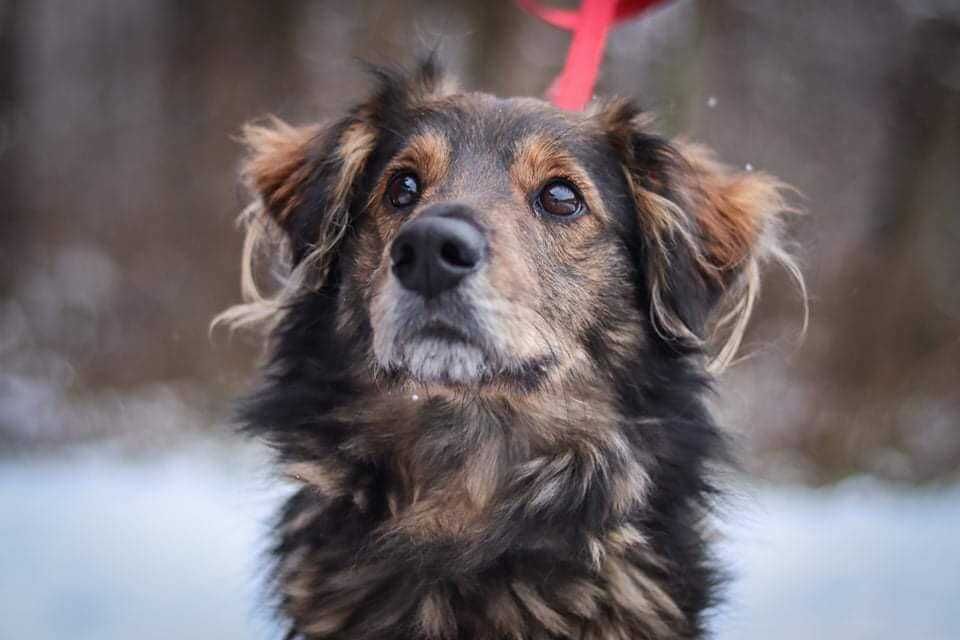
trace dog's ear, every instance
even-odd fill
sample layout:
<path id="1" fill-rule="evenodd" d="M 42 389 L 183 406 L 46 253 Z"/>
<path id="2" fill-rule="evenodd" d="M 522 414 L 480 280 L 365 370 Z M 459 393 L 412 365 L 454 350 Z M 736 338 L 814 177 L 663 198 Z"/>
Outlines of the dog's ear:
<path id="1" fill-rule="evenodd" d="M 714 350 L 711 368 L 720 371 L 734 358 L 759 291 L 759 264 L 767 258 L 783 263 L 803 289 L 802 276 L 780 241 L 781 216 L 788 210 L 783 198 L 784 185 L 777 179 L 760 172 L 736 170 L 717 161 L 707 148 L 683 142 L 672 142 L 650 133 L 650 121 L 629 102 L 614 102 L 600 111 L 599 118 L 624 160 L 624 172 L 634 197 L 645 254 L 645 276 L 651 304 L 651 315 L 658 333 L 681 350 Z"/>
<path id="2" fill-rule="evenodd" d="M 242 288 L 246 302 L 222 313 L 214 320 L 234 326 L 267 325 L 278 317 L 286 301 L 305 283 L 316 290 L 324 286 L 341 242 L 359 208 L 366 200 L 359 194 L 365 172 L 385 135 L 395 135 L 426 102 L 444 95 L 452 90 L 433 56 L 428 56 L 412 71 L 382 67 L 370 67 L 377 83 L 371 95 L 351 109 L 347 115 L 330 125 L 292 126 L 276 118 L 245 127 L 242 138 L 246 151 L 241 170 L 242 179 L 255 199 L 241 217 L 246 230 L 242 270 Z M 256 280 L 256 263 L 261 255 L 272 262 L 276 259 L 278 247 L 289 260 L 291 273 L 272 294 L 263 293 Z"/>
<path id="3" fill-rule="evenodd" d="M 243 139 L 248 151 L 241 172 L 244 182 L 254 195 L 260 207 L 254 212 L 285 232 L 293 264 L 297 265 L 310 253 L 319 257 L 333 250 L 349 223 L 350 206 L 355 187 L 367 161 L 376 146 L 377 132 L 371 123 L 352 115 L 326 128 L 316 125 L 295 127 L 275 118 L 264 124 L 256 124 L 245 126 Z"/>
<path id="4" fill-rule="evenodd" d="M 434 57 L 430 55 L 411 72 L 385 67 L 369 67 L 377 82 L 375 91 L 340 120 L 328 127 L 314 125 L 295 127 L 275 118 L 245 127 L 242 138 L 247 150 L 241 173 L 244 181 L 261 206 L 259 213 L 287 233 L 294 266 L 310 254 L 316 259 L 333 251 L 349 224 L 351 205 L 364 170 L 378 143 L 381 131 L 396 129 L 395 119 L 448 90 L 445 79 Z"/>

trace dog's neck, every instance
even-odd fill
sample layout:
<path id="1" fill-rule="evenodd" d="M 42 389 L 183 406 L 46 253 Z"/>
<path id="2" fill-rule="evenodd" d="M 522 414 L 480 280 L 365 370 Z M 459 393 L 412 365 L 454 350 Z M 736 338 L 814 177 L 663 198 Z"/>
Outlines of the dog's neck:
<path id="1" fill-rule="evenodd" d="M 561 394 L 534 393 L 521 395 L 461 394 L 396 397 L 387 401 L 379 432 L 382 458 L 388 461 L 392 482 L 387 494 L 392 529 L 417 537 L 471 538 L 486 535 L 502 505 L 523 503 L 531 516 L 569 507 L 564 496 L 592 493 L 601 478 L 610 481 L 609 493 L 601 498 L 611 516 L 634 507 L 641 500 L 646 483 L 645 473 L 621 433 L 618 415 L 610 398 L 597 390 L 582 389 Z M 607 468 L 612 463 L 620 468 Z"/>
<path id="2" fill-rule="evenodd" d="M 494 394 L 415 394 L 387 389 L 371 396 L 368 391 L 330 412 L 351 435 L 337 447 L 339 454 L 290 464 L 287 470 L 332 505 L 349 500 L 356 515 L 339 518 L 370 522 L 370 537 L 356 540 L 377 540 L 374 547 L 361 546 L 364 562 L 362 593 L 371 593 L 402 579 L 416 595 L 422 624 L 428 624 L 431 598 L 446 602 L 430 585 L 455 584 L 490 571 L 502 572 L 502 610 L 489 603 L 491 617 L 517 611 L 516 598 L 535 611 L 541 601 L 532 579 L 559 562 L 576 578 L 550 597 L 568 601 L 579 616 L 598 618 L 596 624 L 619 628 L 592 608 L 601 588 L 610 590 L 617 607 L 629 608 L 629 616 L 644 616 L 650 638 L 675 637 L 674 629 L 687 629 L 684 617 L 671 595 L 645 572 L 644 564 L 657 571 L 660 560 L 637 521 L 650 485 L 647 461 L 640 459 L 636 442 L 629 442 L 612 396 L 598 389 L 498 397 Z M 303 557 L 293 553 L 281 558 L 278 569 L 291 613 L 321 625 L 332 624 L 323 607 L 317 608 L 305 583 L 320 579 Z M 287 541 L 298 541 L 327 516 L 308 499 L 283 525 Z M 374 460 L 380 469 L 376 480 L 357 478 L 356 468 Z M 548 607 L 540 612 L 540 624 L 551 624 Z M 361 553 L 346 545 L 338 553 Z M 363 515 L 379 506 L 381 516 Z"/>
<path id="3" fill-rule="evenodd" d="M 464 589 L 482 578 L 494 591 L 478 606 L 489 620 L 515 613 L 514 621 L 501 621 L 505 628 L 523 624 L 526 609 L 545 629 L 553 625 L 551 610 L 540 605 L 544 597 L 592 630 L 590 637 L 687 638 L 702 592 L 688 593 L 687 575 L 706 575 L 695 540 L 696 505 L 704 488 L 689 471 L 712 441 L 713 428 L 690 390 L 699 378 L 672 380 L 653 369 L 620 383 L 616 368 L 558 381 L 528 393 L 485 392 L 397 386 L 334 365 L 347 359 L 329 352 L 316 360 L 299 359 L 289 367 L 278 367 L 246 415 L 253 425 L 278 425 L 264 434 L 275 445 L 287 471 L 301 486 L 281 517 L 276 575 L 286 610 L 302 629 L 326 630 L 345 623 L 341 616 L 371 601 L 368 619 L 381 622 L 391 607 L 374 605 L 374 594 L 389 593 L 428 625 L 432 601 L 454 606 L 446 589 Z M 469 631 L 473 613 L 453 624 Z M 595 608 L 598 600 L 609 600 L 609 614 Z M 678 455 L 690 456 L 683 466 L 670 461 Z M 567 578 L 552 586 L 558 570 Z M 380 630 L 356 637 L 381 637 Z M 664 562 L 679 563 L 670 574 Z"/>
<path id="4" fill-rule="evenodd" d="M 521 393 L 487 389 L 481 392 L 391 384 L 342 363 L 364 360 L 326 349 L 315 357 L 285 360 L 282 351 L 261 393 L 250 400 L 246 419 L 275 446 L 288 474 L 300 485 L 280 519 L 276 574 L 284 608 L 307 637 L 324 637 L 358 611 L 369 624 L 387 624 L 397 611 L 408 611 L 427 627 L 442 608 L 446 628 L 461 628 L 466 637 L 496 637 L 480 618 L 505 629 L 536 625 L 558 637 L 690 637 L 705 592 L 690 585 L 709 584 L 695 528 L 706 485 L 699 479 L 701 459 L 716 447 L 714 429 L 699 400 L 703 377 L 674 363 L 659 370 L 654 358 L 639 376 L 624 364 L 543 385 L 541 389 Z M 479 582 L 489 586 L 490 594 L 473 594 L 470 606 L 456 599 Z M 387 637 L 385 630 L 351 628 L 352 637 Z M 567 620 L 583 619 L 586 636 L 568 626 Z M 382 593 L 403 601 L 402 608 L 381 600 Z M 318 341 L 307 333 L 300 345 Z M 602 599 L 610 609 L 596 609 Z"/>
<path id="5" fill-rule="evenodd" d="M 315 460 L 298 459 L 287 466 L 287 473 L 325 493 L 342 491 L 343 469 L 358 461 L 375 460 L 384 467 L 388 481 L 383 484 L 391 529 L 418 537 L 468 537 L 480 535 L 501 503 L 517 504 L 520 498 L 533 516 L 545 515 L 555 508 L 569 509 L 569 504 L 555 504 L 569 490 L 582 497 L 602 488 L 596 485 L 603 479 L 604 507 L 611 517 L 637 506 L 646 488 L 646 471 L 622 432 L 621 418 L 610 395 L 600 388 L 564 386 L 531 393 L 517 394 L 463 390 L 378 388 L 373 394 L 369 385 L 353 400 L 329 411 L 346 437 L 333 456 L 319 454 Z M 376 499 L 371 495 L 360 502 Z"/>

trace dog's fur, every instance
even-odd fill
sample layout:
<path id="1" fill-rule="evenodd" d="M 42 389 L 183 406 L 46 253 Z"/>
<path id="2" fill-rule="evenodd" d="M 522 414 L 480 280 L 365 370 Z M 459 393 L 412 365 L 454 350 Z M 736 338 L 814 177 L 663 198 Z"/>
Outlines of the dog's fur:
<path id="1" fill-rule="evenodd" d="M 283 509 L 277 527 L 275 578 L 280 609 L 291 625 L 290 639 L 623 639 L 698 638 L 718 580 L 706 544 L 711 465 L 724 460 L 724 441 L 702 402 L 714 369 L 733 358 L 758 290 L 758 264 L 765 258 L 788 260 L 777 241 L 782 186 L 768 175 L 731 171 L 701 147 L 656 136 L 645 116 L 628 101 L 610 101 L 583 113 L 563 113 L 538 100 L 456 92 L 429 61 L 410 74 L 379 69 L 377 91 L 332 126 L 291 127 L 277 120 L 245 130 L 250 152 L 242 172 L 257 199 L 247 211 L 244 286 L 249 302 L 223 314 L 233 324 L 260 322 L 269 327 L 270 359 L 261 388 L 242 405 L 242 422 L 275 449 L 283 469 L 300 487 Z M 390 268 L 390 243 L 402 226 L 432 204 L 463 204 L 490 240 L 489 261 L 454 290 L 428 302 L 400 286 Z M 588 212 L 571 220 L 553 220 L 530 205 L 538 188 L 556 176 L 577 185 Z M 290 269 L 273 298 L 258 293 L 255 261 L 264 246 L 283 251 Z M 392 210 L 383 193 L 397 171 L 415 171 L 425 186 L 421 200 L 408 213 Z M 423 332 L 434 320 L 456 329 L 453 339 Z"/>

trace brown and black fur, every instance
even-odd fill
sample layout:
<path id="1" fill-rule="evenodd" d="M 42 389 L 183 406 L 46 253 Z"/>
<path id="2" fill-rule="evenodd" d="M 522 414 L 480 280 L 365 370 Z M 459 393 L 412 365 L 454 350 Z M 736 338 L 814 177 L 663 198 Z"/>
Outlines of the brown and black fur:
<path id="1" fill-rule="evenodd" d="M 262 321 L 269 327 L 269 360 L 260 389 L 241 404 L 245 429 L 272 445 L 285 474 L 301 486 L 285 506 L 277 523 L 274 572 L 279 608 L 290 625 L 289 638 L 334 639 L 613 640 L 699 638 L 719 578 L 707 548 L 705 520 L 714 491 L 708 471 L 724 458 L 724 441 L 702 401 L 711 384 L 711 334 L 732 335 L 718 353 L 721 365 L 731 357 L 756 294 L 756 263 L 766 257 L 783 258 L 775 239 L 780 185 L 766 175 L 731 172 L 699 147 L 663 139 L 652 132 L 645 116 L 627 101 L 612 101 L 583 114 L 563 113 L 536 99 L 503 99 L 451 89 L 430 60 L 411 74 L 376 69 L 377 91 L 332 125 L 294 128 L 277 121 L 249 128 L 245 177 L 257 199 L 245 215 L 249 234 L 244 282 L 250 302 L 223 315 L 233 324 Z M 489 239 L 489 257 L 468 293 L 484 303 L 482 312 L 453 295 L 428 304 L 405 299 L 411 315 L 404 318 L 390 266 L 390 245 L 402 227 L 431 206 L 454 202 Z M 577 185 L 588 213 L 571 220 L 550 220 L 530 204 L 538 188 L 555 176 Z M 442 318 L 468 346 L 437 347 L 445 356 L 408 356 L 410 329 L 424 313 Z M 254 284 L 254 259 L 269 242 L 285 255 L 290 273 L 272 299 L 261 296 Z M 392 174 L 413 169 L 423 182 L 423 196 L 409 212 L 392 211 L 383 194 Z"/>

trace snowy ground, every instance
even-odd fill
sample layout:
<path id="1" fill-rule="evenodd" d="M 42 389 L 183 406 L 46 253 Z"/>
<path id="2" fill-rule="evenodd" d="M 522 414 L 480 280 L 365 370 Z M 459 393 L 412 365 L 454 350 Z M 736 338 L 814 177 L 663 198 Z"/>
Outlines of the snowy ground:
<path id="1" fill-rule="evenodd" d="M 167 454 L 137 457 L 96 450 L 51 457 L 0 460 L 0 638 L 96 640 L 268 639 L 277 637 L 277 629 L 258 602 L 256 572 L 268 515 L 284 491 L 271 481 L 260 450 L 203 442 Z M 718 638 L 752 640 L 921 638 L 928 640 L 960 638 L 960 487 L 904 491 L 858 478 L 827 490 L 743 486 L 729 507 L 722 555 L 740 576 L 729 591 L 729 604 L 716 614 L 713 626 Z"/>

